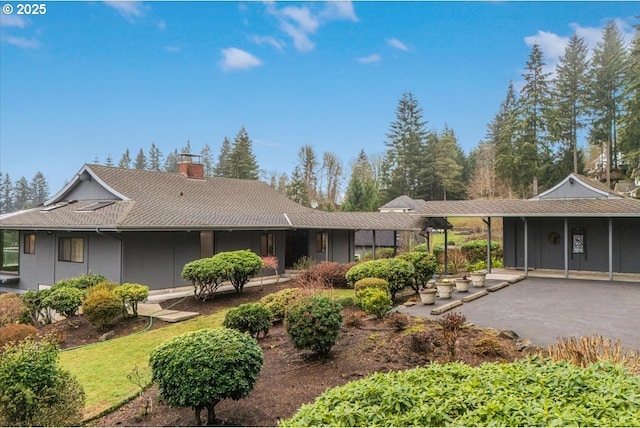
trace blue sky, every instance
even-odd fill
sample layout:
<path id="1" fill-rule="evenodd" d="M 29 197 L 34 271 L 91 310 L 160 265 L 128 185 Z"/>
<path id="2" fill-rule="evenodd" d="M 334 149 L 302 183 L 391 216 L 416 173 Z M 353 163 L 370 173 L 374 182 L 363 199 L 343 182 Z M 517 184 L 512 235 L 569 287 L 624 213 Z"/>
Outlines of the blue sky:
<path id="1" fill-rule="evenodd" d="M 427 128 L 440 131 L 447 125 L 454 130 L 467 153 L 482 139 L 512 80 L 518 86 L 533 43 L 540 43 L 550 70 L 574 31 L 594 47 L 606 22 L 614 19 L 629 42 L 640 11 L 638 2 L 171 2 L 47 2 L 45 15 L 17 15 L 18 2 L 2 2 L 13 6 L 12 14 L 0 13 L 0 173 L 8 173 L 14 182 L 23 175 L 29 180 L 39 170 L 48 180 L 53 194 L 85 164 L 111 155 L 116 164 L 127 147 L 134 155 L 155 143 L 165 155 L 189 141 L 196 153 L 208 142 L 216 155 L 225 136 L 232 139 L 243 125 L 249 134 L 261 169 L 290 174 L 297 161 L 297 151 L 302 145 L 311 145 L 320 158 L 325 150 L 336 154 L 347 169 L 362 148 L 369 154 L 383 153 L 386 135 L 403 92 L 411 91 L 423 107 Z"/>

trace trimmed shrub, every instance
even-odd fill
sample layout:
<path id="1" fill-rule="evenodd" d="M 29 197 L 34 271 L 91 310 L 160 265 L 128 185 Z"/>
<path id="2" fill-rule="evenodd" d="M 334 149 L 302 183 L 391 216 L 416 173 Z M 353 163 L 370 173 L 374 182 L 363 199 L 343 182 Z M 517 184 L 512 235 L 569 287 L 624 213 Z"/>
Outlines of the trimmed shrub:
<path id="1" fill-rule="evenodd" d="M 18 324 L 10 324 L 0 328 L 0 347 L 10 343 L 16 343 L 21 341 L 28 337 L 37 337 L 38 333 L 38 329 L 32 325 Z"/>
<path id="2" fill-rule="evenodd" d="M 303 285 L 311 283 L 312 284 L 321 283 L 324 287 L 343 288 L 351 288 L 345 277 L 346 274 L 351 267 L 355 265 L 353 263 L 322 262 L 312 266 L 299 274 L 295 281 Z"/>
<path id="3" fill-rule="evenodd" d="M 13 293 L 0 294 L 0 327 L 9 324 L 19 323 L 24 318 L 24 314 L 27 312 L 27 308 L 20 297 Z"/>
<path id="4" fill-rule="evenodd" d="M 459 363 L 442 364 L 438 363 L 401 372 L 377 373 L 367 378 L 325 391 L 313 404 L 303 405 L 291 419 L 281 421 L 280 426 L 527 426 L 640 426 L 640 404 L 636 398 L 640 389 L 640 377 L 626 373 L 623 368 L 606 363 L 595 364 L 583 369 L 565 362 L 556 362 L 535 357 L 508 364 L 487 363 L 475 368 Z"/>
<path id="5" fill-rule="evenodd" d="M 121 300 L 114 292 L 105 287 L 99 285 L 88 289 L 87 296 L 83 302 L 83 312 L 85 316 L 92 325 L 99 329 L 107 329 L 111 324 L 121 313 L 122 307 Z"/>
<path id="6" fill-rule="evenodd" d="M 487 239 L 478 239 L 464 242 L 460 246 L 460 250 L 469 263 L 475 263 L 478 261 L 482 260 L 486 261 L 487 257 Z M 491 241 L 491 251 L 492 257 L 502 257 L 502 252 L 500 244 L 495 241 Z"/>
<path id="7" fill-rule="evenodd" d="M 228 311 L 224 318 L 223 325 L 225 327 L 237 330 L 241 332 L 248 332 L 249 334 L 258 338 L 261 332 L 265 338 L 272 325 L 272 320 L 273 316 L 270 310 L 260 303 L 247 303 L 238 306 Z"/>
<path id="8" fill-rule="evenodd" d="M 183 267 L 182 273 L 182 277 L 191 281 L 194 286 L 194 294 L 196 299 L 205 300 L 213 296 L 224 280 L 226 272 L 226 266 L 215 262 L 212 257 L 199 259 L 188 263 Z"/>
<path id="9" fill-rule="evenodd" d="M 147 286 L 135 283 L 125 283 L 114 288 L 113 292 L 117 297 L 121 299 L 122 304 L 123 316 L 127 317 L 128 313 L 127 308 L 131 308 L 134 317 L 138 317 L 138 303 L 147 300 L 149 293 L 149 287 Z"/>
<path id="10" fill-rule="evenodd" d="M 50 289 L 50 293 L 44 298 L 42 302 L 43 306 L 48 307 L 67 318 L 70 318 L 77 315 L 78 310 L 82 303 L 82 301 L 86 296 L 86 290 L 77 288 L 62 284 L 64 285 L 56 285 Z"/>
<path id="11" fill-rule="evenodd" d="M 389 259 L 394 257 L 395 256 L 395 252 L 393 248 L 376 248 L 375 255 L 377 260 L 378 259 Z"/>
<path id="12" fill-rule="evenodd" d="M 436 257 L 428 253 L 421 251 L 415 251 L 402 254 L 397 258 L 410 262 L 413 266 L 415 271 L 414 281 L 410 284 L 413 289 L 417 293 L 421 287 L 426 287 L 427 283 L 433 276 L 436 272 L 438 265 Z"/>
<path id="13" fill-rule="evenodd" d="M 53 288 L 58 287 L 71 287 L 76 288 L 81 290 L 85 290 L 107 280 L 103 275 L 99 274 L 93 274 L 85 275 L 83 274 L 77 277 L 61 280 L 56 283 Z"/>
<path id="14" fill-rule="evenodd" d="M 85 398 L 84 391 L 75 378 L 68 372 L 60 368 L 58 361 L 58 346 L 45 340 L 38 342 L 28 339 L 14 346 L 8 346 L 0 356 L 0 426 L 80 426 Z"/>
<path id="15" fill-rule="evenodd" d="M 195 411 L 196 425 L 201 425 L 200 413 L 206 407 L 208 411 L 208 424 L 216 423 L 215 405 L 223 399 L 229 398 L 236 400 L 247 396 L 253 388 L 263 363 L 263 353 L 257 341 L 249 335 L 225 328 L 207 329 L 187 333 L 173 338 L 153 349 L 150 355 L 150 364 L 152 372 L 152 381 L 157 382 L 160 396 L 171 406 L 192 407 Z"/>
<path id="16" fill-rule="evenodd" d="M 365 288 L 367 289 L 360 290 L 356 296 L 355 303 L 358 307 L 368 314 L 374 315 L 379 319 L 383 318 L 386 313 L 391 309 L 392 303 L 388 292 L 377 288 Z"/>
<path id="17" fill-rule="evenodd" d="M 395 258 L 393 259 L 384 259 L 367 261 L 355 265 L 346 273 L 346 278 L 352 286 L 359 279 L 374 277 L 387 280 L 390 286 L 390 291 L 393 299 L 396 293 L 412 283 L 415 273 L 415 269 L 411 263 L 400 259 Z"/>
<path id="18" fill-rule="evenodd" d="M 341 313 L 342 307 L 329 296 L 321 294 L 317 294 L 302 298 L 291 304 L 286 312 L 284 324 L 287 332 L 295 348 L 300 350 L 307 349 L 312 351 L 322 358 L 327 358 L 333 345 L 337 342 L 343 318 Z"/>
<path id="19" fill-rule="evenodd" d="M 261 298 L 260 302 L 272 313 L 274 320 L 283 320 L 285 316 L 286 308 L 303 294 L 299 288 L 287 288 L 274 293 L 269 294 Z"/>
<path id="20" fill-rule="evenodd" d="M 236 292 L 240 293 L 251 277 L 259 273 L 262 268 L 262 259 L 256 254 L 249 250 L 238 250 L 236 251 L 222 252 L 215 255 L 212 258 L 216 263 L 227 264 L 225 279 L 229 280 L 235 288 Z"/>
<path id="21" fill-rule="evenodd" d="M 390 294 L 390 290 L 389 283 L 385 279 L 379 278 L 363 278 L 355 282 L 354 286 L 355 292 L 356 297 L 360 291 L 371 288 L 376 288 L 384 291 Z"/>
<path id="22" fill-rule="evenodd" d="M 45 304 L 46 299 L 51 292 L 51 289 L 45 289 L 37 291 L 29 290 L 21 296 L 22 300 L 26 307 L 31 323 L 37 327 L 43 324 L 50 324 L 52 321 L 52 316 L 49 308 Z"/>

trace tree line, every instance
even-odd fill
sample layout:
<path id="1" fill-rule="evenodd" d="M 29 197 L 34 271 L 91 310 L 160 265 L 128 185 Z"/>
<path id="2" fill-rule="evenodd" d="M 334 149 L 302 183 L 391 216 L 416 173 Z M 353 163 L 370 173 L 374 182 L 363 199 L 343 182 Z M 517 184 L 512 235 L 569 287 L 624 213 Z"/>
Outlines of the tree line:
<path id="1" fill-rule="evenodd" d="M 469 154 L 465 155 L 454 130 L 445 125 L 443 130 L 429 129 L 421 105 L 411 91 L 402 94 L 384 142 L 385 148 L 382 153 L 367 153 L 362 148 L 351 165 L 348 180 L 341 160 L 332 152 L 317 153 L 312 146 L 304 145 L 297 151 L 297 162 L 290 174 L 260 169 L 247 130 L 242 126 L 233 140 L 224 137 L 216 158 L 208 143 L 199 152 L 206 176 L 261 180 L 300 204 L 325 210 L 371 211 L 400 195 L 427 200 L 445 200 L 489 198 L 525 198 L 550 187 L 572 172 L 594 176 L 612 186 L 616 180 L 631 178 L 640 172 L 640 27 L 637 26 L 631 46 L 627 47 L 615 22 L 605 25 L 602 38 L 590 52 L 585 40 L 573 34 L 553 72 L 547 70 L 542 49 L 538 44 L 533 45 L 522 75 L 523 83 L 519 90 L 510 82 L 504 99 L 487 128 L 486 135 Z M 165 156 L 154 142 L 146 153 L 141 147 L 134 158 L 127 148 L 117 163 L 108 155 L 103 165 L 176 173 L 179 153 L 194 153 L 189 140 L 179 152 L 177 148 Z M 1 183 L 0 209 L 5 212 L 37 205 L 48 196 L 48 185 L 39 172 L 30 184 L 23 177 L 13 186 L 7 174 Z M 586 152 L 577 142 L 584 136 L 589 144 Z"/>

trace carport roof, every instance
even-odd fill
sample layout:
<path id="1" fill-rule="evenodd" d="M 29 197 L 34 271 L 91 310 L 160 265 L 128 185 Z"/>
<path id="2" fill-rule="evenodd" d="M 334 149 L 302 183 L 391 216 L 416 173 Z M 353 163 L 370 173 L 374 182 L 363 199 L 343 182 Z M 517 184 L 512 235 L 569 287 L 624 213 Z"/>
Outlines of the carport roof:
<path id="1" fill-rule="evenodd" d="M 586 199 L 496 200 L 444 201 L 428 201 L 421 205 L 417 211 L 421 216 L 437 217 L 553 217 L 640 217 L 640 200 L 630 198 L 604 199 Z"/>

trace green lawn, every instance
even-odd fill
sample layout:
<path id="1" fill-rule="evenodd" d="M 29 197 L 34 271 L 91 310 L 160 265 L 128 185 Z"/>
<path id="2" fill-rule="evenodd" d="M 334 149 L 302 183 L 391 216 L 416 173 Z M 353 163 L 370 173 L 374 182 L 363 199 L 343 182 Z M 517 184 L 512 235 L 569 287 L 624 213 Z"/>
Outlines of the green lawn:
<path id="1" fill-rule="evenodd" d="M 127 379 L 127 375 L 137 368 L 147 383 L 151 377 L 151 372 L 148 363 L 150 351 L 164 341 L 180 334 L 205 328 L 215 328 L 221 326 L 228 308 L 207 316 L 200 316 L 196 318 L 171 325 L 160 329 L 152 330 L 129 336 L 119 338 L 85 347 L 62 352 L 60 356 L 62 366 L 76 376 L 86 393 L 85 420 L 94 417 L 127 401 L 139 392 L 139 387 Z M 353 297 L 353 290 L 347 289 L 337 289 L 333 291 L 337 299 Z"/>

